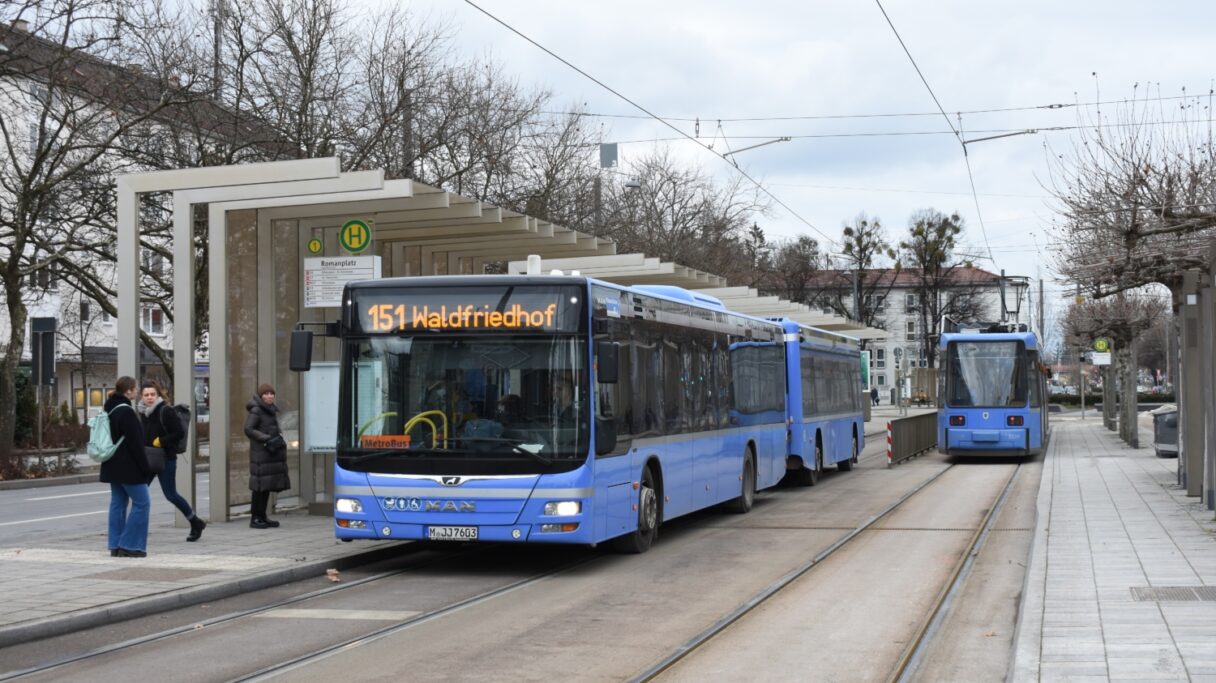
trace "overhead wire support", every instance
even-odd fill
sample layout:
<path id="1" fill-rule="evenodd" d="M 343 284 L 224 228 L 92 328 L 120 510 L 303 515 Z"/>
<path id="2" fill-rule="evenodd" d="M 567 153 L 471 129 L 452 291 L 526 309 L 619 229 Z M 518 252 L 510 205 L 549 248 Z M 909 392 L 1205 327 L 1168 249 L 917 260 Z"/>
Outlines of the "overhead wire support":
<path id="1" fill-rule="evenodd" d="M 649 110 L 539 43 L 480 6 L 471 0 L 463 0 L 467 4 L 521 38 L 640 111 L 674 131 L 683 138 L 693 142 L 733 166 L 739 174 L 806 226 L 823 237 L 829 243 L 835 245 L 837 241 L 805 218 L 749 174 L 723 155 Z"/>
<path id="2" fill-rule="evenodd" d="M 957 129 L 937 97 L 910 51 L 882 5 L 881 0 L 874 0 L 923 84 L 949 127 L 956 137 L 962 149 L 972 194 L 982 235 L 989 252 L 989 259 L 995 264 L 982 215 L 966 145 L 962 132 L 961 113 L 957 115 L 959 120 L 959 125 Z"/>

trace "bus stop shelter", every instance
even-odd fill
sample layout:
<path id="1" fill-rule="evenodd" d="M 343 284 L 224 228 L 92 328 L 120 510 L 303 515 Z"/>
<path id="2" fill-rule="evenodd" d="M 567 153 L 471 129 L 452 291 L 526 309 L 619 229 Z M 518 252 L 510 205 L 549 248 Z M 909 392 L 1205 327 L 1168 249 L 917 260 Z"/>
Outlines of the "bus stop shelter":
<path id="1" fill-rule="evenodd" d="M 139 333 L 140 195 L 171 192 L 173 212 L 173 347 L 175 399 L 198 415 L 197 399 L 190 389 L 198 353 L 195 332 L 203 318 L 209 377 L 210 519 L 229 520 L 235 508 L 248 503 L 248 441 L 243 432 L 247 404 L 261 382 L 275 386 L 283 430 L 297 447 L 288 451 L 293 489 L 283 494 L 327 515 L 333 452 L 298 447 L 306 441 L 308 398 L 299 375 L 287 369 L 290 332 L 298 322 L 334 321 L 340 312 L 323 284 L 340 287 L 325 267 L 352 262 L 343 226 L 363 226 L 367 233 L 358 264 L 375 263 L 365 276 L 384 277 L 483 273 L 490 266 L 506 266 L 510 273 L 531 254 L 541 255 L 545 269 L 558 268 L 624 284 L 665 284 L 700 290 L 722 299 L 729 308 L 758 316 L 782 316 L 854 336 L 886 334 L 773 297 L 760 297 L 754 289 L 730 286 L 722 277 L 640 254 L 618 254 L 613 242 L 410 180 L 385 180 L 381 170 L 342 173 L 336 157 L 131 174 L 118 176 L 118 373 L 135 376 L 138 367 Z M 207 206 L 207 273 L 196 278 L 195 209 Z M 197 493 L 193 466 L 177 468 L 178 488 L 193 505 Z M 321 363 L 338 361 L 337 344 L 322 339 L 313 356 Z M 191 425 L 186 457 L 193 463 L 198 453 L 198 424 Z M 206 301 L 206 312 L 194 310 L 195 300 Z"/>

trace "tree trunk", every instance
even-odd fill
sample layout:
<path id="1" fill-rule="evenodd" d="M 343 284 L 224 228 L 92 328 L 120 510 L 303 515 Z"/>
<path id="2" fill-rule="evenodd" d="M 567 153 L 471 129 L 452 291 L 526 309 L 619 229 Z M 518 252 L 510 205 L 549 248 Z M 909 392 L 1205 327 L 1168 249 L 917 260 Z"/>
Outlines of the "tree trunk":
<path id="1" fill-rule="evenodd" d="M 10 321 L 9 340 L 4 353 L 0 360 L 0 470 L 12 471 L 21 469 L 14 452 L 14 446 L 17 401 L 15 375 L 23 351 L 27 312 L 26 308 L 21 299 L 21 289 L 16 282 L 5 282 L 6 302 Z"/>
<path id="2" fill-rule="evenodd" d="M 1125 433 L 1124 440 L 1132 448 L 1139 448 L 1138 405 L 1138 364 L 1136 358 L 1136 341 L 1132 340 L 1125 353 L 1123 368 L 1124 372 L 1123 383 L 1124 390 L 1123 407 L 1123 421 L 1125 425 Z"/>
<path id="3" fill-rule="evenodd" d="M 1116 384 L 1116 374 L 1113 370 L 1113 366 L 1109 365 L 1102 367 L 1103 387 L 1103 407 L 1102 412 L 1104 425 L 1108 430 L 1115 431 L 1117 427 L 1115 418 L 1116 414 L 1117 399 Z"/>

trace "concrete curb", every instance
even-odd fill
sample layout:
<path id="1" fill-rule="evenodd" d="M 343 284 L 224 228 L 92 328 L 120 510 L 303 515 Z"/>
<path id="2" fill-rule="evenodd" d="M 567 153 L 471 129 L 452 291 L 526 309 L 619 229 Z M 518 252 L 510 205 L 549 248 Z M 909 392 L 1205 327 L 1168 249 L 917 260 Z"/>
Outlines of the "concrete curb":
<path id="1" fill-rule="evenodd" d="M 99 472 L 92 472 L 66 476 L 28 479 L 4 480 L 0 481 L 0 491 L 33 488 L 38 488 L 54 486 L 97 482 L 99 478 Z"/>
<path id="2" fill-rule="evenodd" d="M 1037 680 L 1040 672 L 1041 656 L 1042 621 L 1045 596 L 1043 585 L 1046 580 L 1047 551 L 1054 483 L 1055 458 L 1058 439 L 1052 439 L 1045 455 L 1038 493 L 1036 497 L 1034 534 L 1029 553 L 1013 639 L 1013 647 L 1005 681 L 1009 683 L 1026 680 Z"/>
<path id="3" fill-rule="evenodd" d="M 391 542 L 381 547 L 330 559 L 303 563 L 290 567 L 268 571 L 222 583 L 201 585 L 138 598 L 50 617 L 0 627 L 0 648 L 66 634 L 86 629 L 230 597 L 322 575 L 330 568 L 347 569 L 387 559 L 397 554 L 407 542 Z"/>
<path id="4" fill-rule="evenodd" d="M 78 474 L 58 477 L 54 477 L 8 480 L 0 480 L 0 491 L 78 484 L 83 483 L 94 483 L 99 481 L 99 465 Z M 209 471 L 209 464 L 196 464 L 195 469 L 196 474 Z"/>

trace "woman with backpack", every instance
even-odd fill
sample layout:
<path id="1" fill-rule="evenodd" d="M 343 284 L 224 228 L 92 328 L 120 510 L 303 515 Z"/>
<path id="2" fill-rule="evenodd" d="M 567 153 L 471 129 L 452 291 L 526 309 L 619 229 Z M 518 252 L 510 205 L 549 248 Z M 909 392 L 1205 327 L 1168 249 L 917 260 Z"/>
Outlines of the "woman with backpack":
<path id="1" fill-rule="evenodd" d="M 173 408 L 166 400 L 159 383 L 151 379 L 145 379 L 141 384 L 141 402 L 136 406 L 144 428 L 145 448 L 162 448 L 164 465 L 163 469 L 155 475 L 159 479 L 161 489 L 166 499 L 181 511 L 190 524 L 190 532 L 186 539 L 190 542 L 198 541 L 207 523 L 197 517 L 189 504 L 179 493 L 176 488 L 177 454 L 183 451 L 187 437 L 185 427 Z"/>
<path id="2" fill-rule="evenodd" d="M 248 413 L 243 431 L 250 440 L 250 466 L 249 487 L 252 493 L 250 528 L 265 529 L 281 526 L 279 522 L 271 519 L 266 515 L 271 493 L 290 489 L 290 483 L 286 456 L 287 447 L 279 426 L 277 416 L 279 409 L 275 402 L 275 391 L 271 385 L 264 383 L 258 387 L 257 393 L 246 405 Z"/>
<path id="3" fill-rule="evenodd" d="M 144 435 L 140 421 L 131 403 L 137 393 L 136 382 L 133 377 L 123 376 L 117 380 L 115 388 L 104 405 L 104 411 L 108 415 L 111 440 L 117 447 L 113 454 L 101 464 L 100 481 L 111 485 L 111 494 L 108 525 L 108 546 L 112 557 L 146 557 L 150 504 L 148 488 L 151 472 L 144 450 Z"/>

